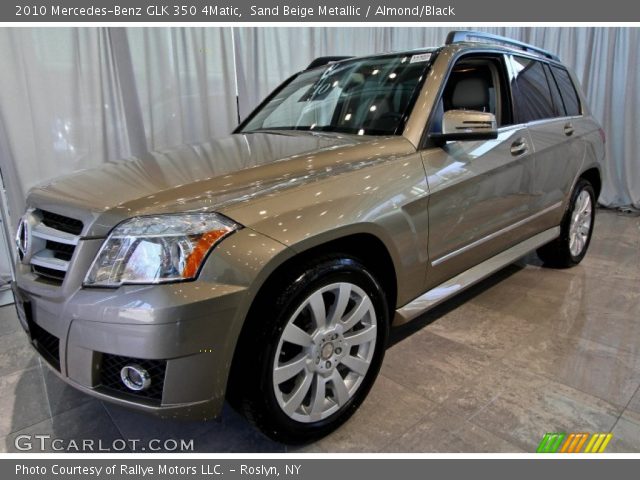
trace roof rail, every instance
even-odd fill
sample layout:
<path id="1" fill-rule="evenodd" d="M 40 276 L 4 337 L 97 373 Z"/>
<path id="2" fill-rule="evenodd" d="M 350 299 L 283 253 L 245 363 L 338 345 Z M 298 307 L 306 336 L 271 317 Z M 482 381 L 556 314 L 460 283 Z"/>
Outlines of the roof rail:
<path id="1" fill-rule="evenodd" d="M 459 31 L 451 31 L 447 36 L 445 43 L 447 45 L 464 42 L 472 42 L 496 44 L 512 47 L 527 52 L 531 52 L 545 57 L 549 59 L 559 61 L 558 56 L 546 50 L 518 41 L 505 37 L 488 33 L 475 31 L 467 31 L 461 30 Z"/>
<path id="2" fill-rule="evenodd" d="M 324 57 L 319 57 L 315 59 L 307 66 L 306 70 L 307 70 L 332 63 L 339 61 L 349 59 L 354 57 L 352 56 L 322 56 Z"/>

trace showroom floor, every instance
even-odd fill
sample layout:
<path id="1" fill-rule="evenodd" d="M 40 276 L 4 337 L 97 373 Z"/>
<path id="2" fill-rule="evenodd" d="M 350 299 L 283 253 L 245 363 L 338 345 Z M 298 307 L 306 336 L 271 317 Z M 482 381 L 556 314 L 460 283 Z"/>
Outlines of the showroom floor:
<path id="1" fill-rule="evenodd" d="M 381 374 L 367 401 L 347 424 L 326 439 L 299 450 L 311 452 L 387 451 L 401 452 L 533 452 L 546 432 L 614 432 L 607 452 L 640 452 L 640 219 L 599 210 L 593 242 L 585 261 L 576 268 L 560 271 L 542 268 L 534 254 L 506 269 L 456 299 L 394 333 Z M 101 403 L 64 385 L 33 356 L 11 306 L 0 308 L 0 450 L 15 451 L 14 438 L 21 434 L 47 434 L 64 439 L 103 439 L 103 446 L 118 438 L 194 440 L 195 450 L 209 452 L 237 451 L 282 452 L 286 447 L 269 441 L 228 408 L 217 421 L 186 423 L 160 420 Z"/>

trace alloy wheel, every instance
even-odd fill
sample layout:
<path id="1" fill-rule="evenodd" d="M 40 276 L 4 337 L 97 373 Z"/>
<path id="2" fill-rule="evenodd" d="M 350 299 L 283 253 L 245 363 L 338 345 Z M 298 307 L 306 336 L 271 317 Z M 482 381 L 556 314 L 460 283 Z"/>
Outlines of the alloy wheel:
<path id="1" fill-rule="evenodd" d="M 571 254 L 575 257 L 579 256 L 583 251 L 587 244 L 591 230 L 592 214 L 593 209 L 591 196 L 588 191 L 582 190 L 576 199 L 571 219 L 569 234 L 569 247 Z"/>
<path id="2" fill-rule="evenodd" d="M 282 411 L 293 420 L 305 423 L 320 421 L 339 411 L 355 394 L 363 381 L 374 356 L 377 336 L 377 320 L 374 306 L 369 296 L 357 285 L 345 281 L 324 286 L 307 297 L 288 320 L 282 332 L 275 356 L 273 368 L 273 386 L 276 398 Z"/>

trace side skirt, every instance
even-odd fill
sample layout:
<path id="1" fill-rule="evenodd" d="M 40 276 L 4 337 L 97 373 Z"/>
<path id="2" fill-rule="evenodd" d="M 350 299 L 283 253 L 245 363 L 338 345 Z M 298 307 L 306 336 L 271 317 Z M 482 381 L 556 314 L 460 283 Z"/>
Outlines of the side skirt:
<path id="1" fill-rule="evenodd" d="M 560 227 L 557 226 L 536 235 L 496 255 L 444 282 L 438 286 L 428 291 L 397 310 L 393 322 L 393 326 L 402 325 L 414 319 L 439 304 L 468 288 L 522 257 L 528 253 L 550 242 L 560 235 Z"/>

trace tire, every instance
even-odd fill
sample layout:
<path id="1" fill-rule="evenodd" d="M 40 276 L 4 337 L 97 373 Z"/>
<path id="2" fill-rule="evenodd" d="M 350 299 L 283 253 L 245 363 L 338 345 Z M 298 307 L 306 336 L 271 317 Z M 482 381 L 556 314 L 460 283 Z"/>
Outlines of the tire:
<path id="1" fill-rule="evenodd" d="M 558 268 L 566 268 L 574 266 L 580 263 L 586 254 L 589 247 L 594 226 L 596 198 L 594 189 L 590 182 L 581 177 L 577 183 L 572 193 L 569 205 L 561 224 L 561 234 L 557 239 L 538 249 L 538 255 L 545 265 Z"/>
<path id="2" fill-rule="evenodd" d="M 329 255 L 291 270 L 270 283 L 271 289 L 261 299 L 248 318 L 236 352 L 230 378 L 229 394 L 231 404 L 271 439 L 288 444 L 304 444 L 325 436 L 345 422 L 356 410 L 366 397 L 378 374 L 384 355 L 389 329 L 389 312 L 384 293 L 379 283 L 366 267 L 355 258 L 344 255 Z"/>

